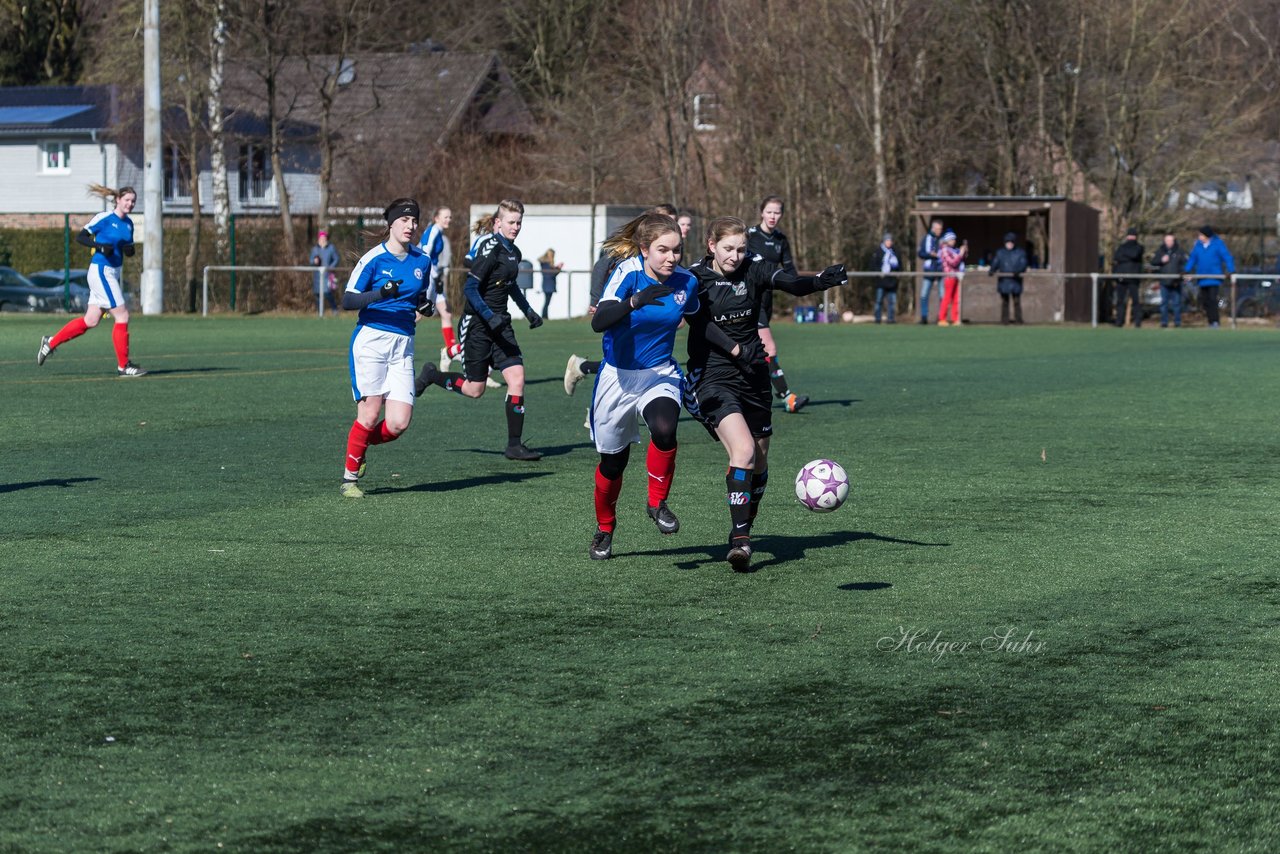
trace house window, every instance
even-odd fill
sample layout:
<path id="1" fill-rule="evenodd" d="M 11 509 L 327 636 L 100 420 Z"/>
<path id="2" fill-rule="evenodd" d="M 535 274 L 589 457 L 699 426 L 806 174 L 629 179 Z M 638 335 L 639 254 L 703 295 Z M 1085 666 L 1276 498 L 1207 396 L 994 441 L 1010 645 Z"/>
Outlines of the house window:
<path id="1" fill-rule="evenodd" d="M 189 199 L 191 195 L 189 164 L 177 145 L 172 145 L 167 148 L 164 163 L 164 196 L 166 200 Z"/>
<path id="2" fill-rule="evenodd" d="M 43 142 L 41 146 L 41 152 L 42 174 L 70 174 L 70 142 Z"/>
<path id="3" fill-rule="evenodd" d="M 269 201 L 272 189 L 272 176 L 270 160 L 266 148 L 260 145 L 248 144 L 240 146 L 239 165 L 239 201 L 248 203 Z"/>
<path id="4" fill-rule="evenodd" d="M 719 104 L 718 96 L 711 94 L 698 94 L 693 96 L 693 126 L 696 131 L 711 131 L 716 129 L 716 122 Z"/>

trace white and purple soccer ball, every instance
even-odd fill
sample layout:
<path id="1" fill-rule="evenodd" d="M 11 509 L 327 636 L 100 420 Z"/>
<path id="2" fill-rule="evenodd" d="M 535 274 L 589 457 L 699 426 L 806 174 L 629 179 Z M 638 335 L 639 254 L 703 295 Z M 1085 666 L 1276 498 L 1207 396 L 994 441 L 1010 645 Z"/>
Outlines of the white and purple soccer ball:
<path id="1" fill-rule="evenodd" d="M 832 511 L 840 507 L 846 499 L 849 489 L 848 477 L 842 466 L 832 460 L 818 459 L 810 462 L 801 469 L 795 480 L 795 492 L 800 503 L 813 512 L 823 513 Z"/>

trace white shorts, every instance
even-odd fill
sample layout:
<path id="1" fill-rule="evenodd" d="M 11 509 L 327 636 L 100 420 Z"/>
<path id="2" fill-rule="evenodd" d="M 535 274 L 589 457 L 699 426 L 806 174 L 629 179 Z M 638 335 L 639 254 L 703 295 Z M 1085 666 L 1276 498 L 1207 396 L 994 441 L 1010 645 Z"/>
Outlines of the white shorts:
<path id="1" fill-rule="evenodd" d="M 679 405 L 681 397 L 682 374 L 674 362 L 663 367 L 635 370 L 621 370 L 607 363 L 601 363 L 594 387 L 590 417 L 592 436 L 599 453 L 619 453 L 630 444 L 640 442 L 639 423 L 641 413 L 650 402 L 663 398 L 671 399 Z"/>
<path id="2" fill-rule="evenodd" d="M 358 325 L 351 339 L 349 365 L 353 397 L 357 401 L 370 396 L 383 396 L 388 400 L 400 401 L 412 406 L 415 402 L 413 361 L 414 357 L 414 338 L 402 334 L 381 330 L 368 326 Z"/>
<path id="3" fill-rule="evenodd" d="M 125 306 L 125 298 L 120 282 L 120 268 L 90 263 L 87 272 L 87 279 L 90 292 L 89 299 L 89 305 L 112 309 Z"/>

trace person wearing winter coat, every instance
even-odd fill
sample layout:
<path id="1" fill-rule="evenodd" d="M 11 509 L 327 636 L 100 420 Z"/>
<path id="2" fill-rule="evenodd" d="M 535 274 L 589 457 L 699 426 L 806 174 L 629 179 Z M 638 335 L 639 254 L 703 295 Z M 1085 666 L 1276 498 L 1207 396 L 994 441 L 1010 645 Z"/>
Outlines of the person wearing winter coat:
<path id="1" fill-rule="evenodd" d="M 887 323 L 892 324 L 896 323 L 896 301 L 898 285 L 898 279 L 891 274 L 900 272 L 902 268 L 901 261 L 894 248 L 892 234 L 886 232 L 883 236 L 882 242 L 872 254 L 872 269 L 882 274 L 876 281 L 874 318 L 877 325 L 881 322 L 882 304 L 887 313 Z"/>
<path id="2" fill-rule="evenodd" d="M 1174 234 L 1170 232 L 1165 234 L 1161 246 L 1157 248 L 1150 259 L 1149 266 L 1153 272 L 1170 275 L 1160 281 L 1161 292 L 1160 323 L 1161 328 L 1167 328 L 1170 313 L 1173 313 L 1174 327 L 1180 327 L 1182 319 L 1182 303 L 1181 280 L 1178 275 L 1186 261 L 1186 254 L 1180 247 Z"/>
<path id="3" fill-rule="evenodd" d="M 1209 328 L 1219 328 L 1218 298 L 1223 279 L 1216 277 L 1225 274 L 1235 274 L 1234 260 L 1226 245 L 1210 225 L 1203 225 L 1198 233 L 1198 239 L 1184 266 L 1184 273 L 1208 278 L 1199 278 L 1200 303 L 1205 312 Z"/>
<path id="4" fill-rule="evenodd" d="M 1114 325 L 1119 328 L 1124 327 L 1127 303 L 1132 302 L 1132 314 L 1134 328 L 1140 327 L 1142 320 L 1142 310 L 1140 294 L 1140 279 L 1116 278 Z M 1112 273 L 1118 274 L 1143 272 L 1144 258 L 1144 249 L 1137 237 L 1137 230 L 1131 227 L 1127 231 L 1123 240 L 1116 249 L 1113 255 Z"/>
<path id="5" fill-rule="evenodd" d="M 1001 301 L 1001 324 L 1010 324 L 1010 303 L 1012 300 L 1014 311 L 1014 323 L 1020 324 L 1024 323 L 1020 300 L 1023 289 L 1023 275 L 1029 266 L 1027 254 L 1023 248 L 1017 246 L 1017 235 L 1012 232 L 1004 234 L 1004 245 L 996 252 L 989 269 L 989 274 L 997 276 L 997 286 Z"/>

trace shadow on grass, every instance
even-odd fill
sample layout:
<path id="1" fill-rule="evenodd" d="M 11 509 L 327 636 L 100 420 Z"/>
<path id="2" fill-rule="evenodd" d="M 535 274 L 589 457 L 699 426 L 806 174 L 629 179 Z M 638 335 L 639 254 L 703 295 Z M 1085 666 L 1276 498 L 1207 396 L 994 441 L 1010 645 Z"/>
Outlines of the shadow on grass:
<path id="1" fill-rule="evenodd" d="M 39 481 L 22 482 L 9 484 L 0 484 L 0 494 L 42 487 L 53 487 L 66 488 L 78 483 L 97 481 L 98 477 L 79 477 L 77 478 L 52 478 Z"/>
<path id="2" fill-rule="evenodd" d="M 427 492 L 450 492 L 470 488 L 524 481 L 552 475 L 549 471 L 518 471 L 507 474 L 482 475 L 454 480 L 422 483 L 403 487 L 382 487 L 366 490 L 367 495 L 376 495 Z"/>
<path id="3" fill-rule="evenodd" d="M 173 375 L 178 374 L 192 374 L 214 372 L 232 372 L 240 370 L 239 368 L 229 367 L 220 367 L 206 366 L 204 367 L 178 368 L 168 369 L 152 369 L 147 371 L 147 376 Z"/>
<path id="4" fill-rule="evenodd" d="M 565 455 L 575 450 L 594 447 L 588 442 L 542 447 L 534 447 L 533 450 L 540 451 L 544 458 Z M 489 449 L 472 448 L 468 451 L 472 453 L 502 456 L 505 451 Z"/>
<path id="5" fill-rule="evenodd" d="M 864 540 L 923 547 L 948 547 L 950 543 L 931 543 L 881 536 L 870 532 L 838 531 L 824 534 L 799 536 L 765 535 L 753 539 L 753 561 L 749 572 L 755 572 L 764 568 L 787 563 L 807 557 L 810 550 L 829 548 Z M 675 549 L 625 553 L 619 553 L 619 556 L 641 555 L 706 556 L 675 562 L 679 569 L 697 569 L 709 563 L 719 564 L 724 563 L 728 545 L 709 545 L 687 546 Z M 840 589 L 882 589 L 873 585 L 888 583 L 868 582 L 844 587 Z M 767 559 L 759 560 L 767 554 Z"/>
<path id="6" fill-rule="evenodd" d="M 854 582 L 840 585 L 839 584 L 837 589 L 851 591 L 873 591 L 891 588 L 893 585 L 887 582 Z"/>
<path id="7" fill-rule="evenodd" d="M 863 402 L 860 399 L 852 399 L 811 400 L 803 408 L 809 408 L 827 405 L 835 405 L 847 408 L 857 403 Z"/>

